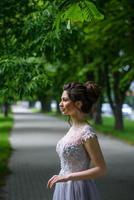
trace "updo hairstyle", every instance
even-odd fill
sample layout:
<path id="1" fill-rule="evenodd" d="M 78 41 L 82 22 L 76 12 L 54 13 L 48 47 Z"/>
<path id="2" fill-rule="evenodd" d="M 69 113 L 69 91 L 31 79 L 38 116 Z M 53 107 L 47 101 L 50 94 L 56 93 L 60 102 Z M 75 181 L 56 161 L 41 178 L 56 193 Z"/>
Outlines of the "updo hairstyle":
<path id="1" fill-rule="evenodd" d="M 79 83 L 74 83 L 76 82 L 66 84 L 63 86 L 63 90 L 67 91 L 69 98 L 72 102 L 81 101 L 82 103 L 81 111 L 84 113 L 90 113 L 92 110 L 93 105 L 98 101 L 100 95 L 100 91 L 101 91 L 99 86 L 95 83 L 91 81 L 89 81 L 83 84 Z"/>

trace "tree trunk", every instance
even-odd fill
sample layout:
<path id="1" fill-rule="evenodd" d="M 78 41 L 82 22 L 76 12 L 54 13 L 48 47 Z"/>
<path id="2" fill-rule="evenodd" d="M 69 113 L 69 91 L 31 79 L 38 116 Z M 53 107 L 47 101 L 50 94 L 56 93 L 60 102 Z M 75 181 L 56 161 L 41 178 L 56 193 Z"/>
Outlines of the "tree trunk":
<path id="1" fill-rule="evenodd" d="M 6 101 L 3 105 L 3 112 L 5 117 L 8 117 L 9 111 L 9 105 Z"/>
<path id="2" fill-rule="evenodd" d="M 122 113 L 122 105 L 124 101 L 125 96 L 125 92 L 123 92 L 121 91 L 120 82 L 120 73 L 117 71 L 116 71 L 112 73 L 113 79 L 114 80 L 112 85 L 111 86 L 109 76 L 106 76 L 107 90 L 107 94 L 109 101 L 110 104 L 114 115 L 114 121 L 115 119 L 114 128 L 117 130 L 123 130 L 124 128 L 123 118 Z M 106 72 L 108 75 L 108 69 L 106 66 Z"/>
<path id="3" fill-rule="evenodd" d="M 59 102 L 56 101 L 56 103 L 57 113 L 60 113 Z"/>
<path id="4" fill-rule="evenodd" d="M 41 111 L 44 112 L 45 112 L 45 104 L 43 100 L 40 100 L 41 104 Z"/>
<path id="5" fill-rule="evenodd" d="M 97 105 L 95 107 L 95 111 L 93 113 L 93 117 L 96 125 L 97 124 L 99 124 L 97 125 L 102 124 L 102 120 L 101 109 L 101 105 L 102 105 L 100 101 L 99 101 Z"/>
<path id="6" fill-rule="evenodd" d="M 115 120 L 114 128 L 117 130 L 123 130 L 124 128 L 123 118 L 122 111 L 122 104 L 116 104 L 114 112 Z"/>
<path id="7" fill-rule="evenodd" d="M 41 111 L 44 112 L 50 112 L 51 110 L 51 106 L 50 102 L 45 102 L 44 100 L 40 100 L 41 104 Z"/>
<path id="8" fill-rule="evenodd" d="M 45 104 L 45 108 L 46 112 L 51 112 L 51 103 L 50 102 L 46 102 Z"/>
<path id="9" fill-rule="evenodd" d="M 29 108 L 33 108 L 35 104 L 35 102 L 33 101 L 29 101 Z"/>

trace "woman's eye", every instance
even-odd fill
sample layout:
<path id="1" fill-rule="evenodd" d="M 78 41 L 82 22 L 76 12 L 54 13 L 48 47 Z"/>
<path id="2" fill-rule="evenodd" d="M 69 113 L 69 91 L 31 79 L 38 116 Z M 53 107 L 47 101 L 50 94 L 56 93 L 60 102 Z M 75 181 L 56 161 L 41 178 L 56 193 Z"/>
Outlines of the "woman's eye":
<path id="1" fill-rule="evenodd" d="M 69 100 L 67 99 L 63 99 L 64 102 L 65 100 L 65 102 Z"/>

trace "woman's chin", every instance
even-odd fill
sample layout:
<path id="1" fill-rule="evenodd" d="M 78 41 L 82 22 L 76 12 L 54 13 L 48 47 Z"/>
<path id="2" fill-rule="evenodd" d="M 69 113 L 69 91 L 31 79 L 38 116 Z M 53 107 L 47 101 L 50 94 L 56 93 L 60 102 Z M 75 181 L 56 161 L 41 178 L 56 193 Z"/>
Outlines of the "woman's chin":
<path id="1" fill-rule="evenodd" d="M 62 111 L 63 116 L 64 115 L 68 115 L 66 112 Z"/>

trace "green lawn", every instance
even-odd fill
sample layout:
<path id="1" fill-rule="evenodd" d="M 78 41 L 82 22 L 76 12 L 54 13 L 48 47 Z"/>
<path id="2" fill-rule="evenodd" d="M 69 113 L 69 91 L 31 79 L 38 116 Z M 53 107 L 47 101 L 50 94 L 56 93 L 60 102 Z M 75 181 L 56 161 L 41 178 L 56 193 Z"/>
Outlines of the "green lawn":
<path id="1" fill-rule="evenodd" d="M 114 130 L 113 125 L 114 127 L 114 118 L 112 117 L 103 117 L 103 125 L 95 125 L 95 127 L 97 131 L 103 133 L 107 135 L 111 135 L 120 139 L 129 143 L 130 144 L 134 145 L 134 121 L 131 121 L 127 119 L 124 119 L 124 130 L 122 131 Z"/>
<path id="2" fill-rule="evenodd" d="M 7 166 L 9 157 L 10 157 L 12 149 L 11 148 L 9 141 L 9 134 L 11 129 L 13 125 L 13 119 L 11 114 L 6 118 L 2 116 L 4 115 L 0 114 L 0 186 L 4 184 L 5 183 L 4 180 L 5 175 L 6 175 L 10 172 Z"/>

